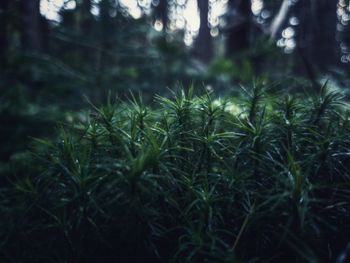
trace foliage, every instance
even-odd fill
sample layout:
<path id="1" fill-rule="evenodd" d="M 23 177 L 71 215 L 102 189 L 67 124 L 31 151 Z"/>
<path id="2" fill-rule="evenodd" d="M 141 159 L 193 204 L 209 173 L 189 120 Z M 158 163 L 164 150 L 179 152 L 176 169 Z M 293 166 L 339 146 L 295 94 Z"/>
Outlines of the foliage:
<path id="1" fill-rule="evenodd" d="M 165 262 L 311 262 L 334 261 L 349 257 L 346 250 L 350 229 L 349 184 L 350 152 L 348 107 L 341 94 L 325 87 L 316 95 L 285 95 L 256 81 L 252 88 L 243 88 L 243 102 L 240 106 L 231 97 L 215 99 L 212 94 L 195 95 L 193 88 L 179 91 L 172 99 L 156 96 L 154 108 L 147 106 L 140 97 L 131 96 L 130 103 L 110 99 L 103 107 L 92 106 L 92 110 L 85 119 L 74 121 L 70 128 L 61 128 L 58 140 L 36 140 L 41 147 L 35 151 L 40 169 L 36 165 L 37 172 L 10 178 L 10 186 L 0 188 L 0 255 L 7 262 L 90 262 L 105 261 L 136 262 L 140 261 Z"/>

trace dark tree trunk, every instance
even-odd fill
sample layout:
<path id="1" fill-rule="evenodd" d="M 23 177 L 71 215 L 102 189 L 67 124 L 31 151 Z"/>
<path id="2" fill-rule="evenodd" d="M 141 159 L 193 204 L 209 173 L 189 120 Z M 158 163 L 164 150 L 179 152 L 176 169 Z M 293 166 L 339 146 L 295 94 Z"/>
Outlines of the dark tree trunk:
<path id="1" fill-rule="evenodd" d="M 81 24 L 83 28 L 83 31 L 85 31 L 89 30 L 92 24 L 92 20 L 91 7 L 92 7 L 91 0 L 83 0 L 82 7 L 81 5 L 82 22 Z"/>
<path id="2" fill-rule="evenodd" d="M 91 31 L 92 21 L 93 18 L 91 13 L 91 9 L 92 5 L 91 0 L 82 0 L 81 5 L 78 7 L 80 8 L 79 13 L 79 30 L 85 34 L 90 32 Z"/>
<path id="3" fill-rule="evenodd" d="M 81 0 L 77 1 L 77 5 L 74 10 L 63 10 L 61 13 L 63 20 L 61 24 L 65 27 L 69 28 L 75 32 L 75 34 L 84 34 L 84 37 L 85 36 L 90 33 L 93 25 L 94 19 L 92 14 L 91 13 L 92 4 L 92 0 Z"/>
<path id="4" fill-rule="evenodd" d="M 43 41 L 41 31 L 41 25 L 40 4 L 40 0 L 20 0 L 20 8 L 21 30 L 21 45 L 23 50 L 28 51 L 42 51 L 43 47 Z"/>
<path id="5" fill-rule="evenodd" d="M 237 52 L 248 49 L 250 45 L 251 16 L 251 4 L 250 0 L 241 0 L 239 1 L 229 0 L 229 23 L 227 30 L 227 34 L 226 51 L 228 56 L 231 56 L 237 54 Z"/>
<path id="6" fill-rule="evenodd" d="M 168 25 L 168 0 L 160 0 L 158 5 L 155 7 L 154 16 L 155 20 L 161 20 L 163 24 L 163 30 L 165 31 Z"/>
<path id="7" fill-rule="evenodd" d="M 83 0 L 82 3 L 82 11 L 84 16 L 86 17 L 90 17 L 91 15 L 90 10 L 91 12 L 92 3 L 91 5 L 91 0 Z"/>
<path id="8" fill-rule="evenodd" d="M 206 63 L 210 61 L 213 55 L 212 37 L 211 37 L 210 33 L 210 29 L 208 23 L 208 15 L 209 7 L 208 9 L 209 0 L 197 0 L 199 10 L 200 14 L 200 27 L 198 36 L 195 41 L 194 48 L 193 52 L 195 57 L 196 57 L 201 61 Z"/>
<path id="9" fill-rule="evenodd" d="M 8 14 L 9 0 L 1 0 L 0 3 L 0 58 L 1 64 L 5 63 L 6 61 L 6 56 L 8 44 L 8 34 L 7 30 L 8 24 Z"/>
<path id="10" fill-rule="evenodd" d="M 339 60 L 337 49 L 336 37 L 337 17 L 337 0 L 314 0 L 313 3 L 315 10 L 314 9 L 315 18 L 313 22 L 315 33 L 313 41 L 313 59 L 318 62 L 321 69 L 330 66 L 334 66 Z"/>
<path id="11" fill-rule="evenodd" d="M 339 56 L 336 39 L 337 13 L 336 15 L 337 4 L 336 0 L 300 0 L 295 8 L 297 17 L 299 16 L 301 26 L 299 27 L 297 41 L 300 51 L 308 62 L 313 65 L 318 69 L 323 71 L 339 63 Z"/>

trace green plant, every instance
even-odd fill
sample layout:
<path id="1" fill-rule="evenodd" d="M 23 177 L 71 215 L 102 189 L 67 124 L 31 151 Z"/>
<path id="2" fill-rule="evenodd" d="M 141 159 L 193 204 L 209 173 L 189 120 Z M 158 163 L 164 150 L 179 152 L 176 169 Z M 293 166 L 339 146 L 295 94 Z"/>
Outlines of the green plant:
<path id="1" fill-rule="evenodd" d="M 252 88 L 244 88 L 240 105 L 236 105 L 231 98 L 214 99 L 212 94 L 194 95 L 193 88 L 174 94 L 174 99 L 157 96 L 153 107 L 145 105 L 140 97 L 131 96 L 130 102 L 109 99 L 105 106 L 93 107 L 87 118 L 61 130 L 58 140 L 42 141 L 41 149 L 35 150 L 41 164 L 40 172 L 17 178 L 8 186 L 1 188 L 0 217 L 0 255 L 10 262 L 95 262 L 100 260 L 127 262 L 146 260 L 165 262 L 313 262 L 334 261 L 346 248 L 350 231 L 349 153 L 350 147 L 348 117 L 348 107 L 341 95 L 324 87 L 319 95 L 306 98 L 303 94 L 285 95 L 272 94 L 262 83 L 257 82 Z"/>

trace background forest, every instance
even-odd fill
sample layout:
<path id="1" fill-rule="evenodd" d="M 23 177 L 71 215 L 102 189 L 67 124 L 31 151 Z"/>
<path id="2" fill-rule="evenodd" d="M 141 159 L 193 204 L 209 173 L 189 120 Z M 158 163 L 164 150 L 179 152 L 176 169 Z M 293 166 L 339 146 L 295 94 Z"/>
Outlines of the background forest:
<path id="1" fill-rule="evenodd" d="M 349 112 L 350 60 L 350 1 L 346 0 L 0 0 L 0 262 L 141 262 L 255 262 L 347 262 L 350 258 L 350 165 Z"/>
<path id="2" fill-rule="evenodd" d="M 52 116 L 63 112 L 57 108 L 62 107 L 66 110 L 79 109 L 87 105 L 82 96 L 86 96 L 93 102 L 102 103 L 109 91 L 124 98 L 131 91 L 142 92 L 146 100 L 151 101 L 154 93 L 169 94 L 169 90 L 180 84 L 185 87 L 192 83 L 214 90 L 217 94 L 237 92 L 238 84 L 251 84 L 253 78 L 263 78 L 270 81 L 288 82 L 288 88 L 300 87 L 308 83 L 315 87 L 327 79 L 338 88 L 348 87 L 350 54 L 349 47 L 349 28 L 350 14 L 348 1 L 308 0 L 265 1 L 261 0 L 248 1 L 189 1 L 135 1 L 84 0 L 78 1 L 2 0 L 0 9 L 1 87 L 1 112 L 10 112 L 15 115 L 2 114 L 2 136 L 7 143 L 11 137 L 16 141 L 2 147 L 1 156 L 6 160 L 17 146 L 21 147 L 21 138 L 45 132 L 39 125 L 27 123 L 23 126 L 15 119 L 24 117 L 24 122 L 31 120 L 42 122 L 48 121 Z M 15 133 L 12 125 L 16 125 Z"/>

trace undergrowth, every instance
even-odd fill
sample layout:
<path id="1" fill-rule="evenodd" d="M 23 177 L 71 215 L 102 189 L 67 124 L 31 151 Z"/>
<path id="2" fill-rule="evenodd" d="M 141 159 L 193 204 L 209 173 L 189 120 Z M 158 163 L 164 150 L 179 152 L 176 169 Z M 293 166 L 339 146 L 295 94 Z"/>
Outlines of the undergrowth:
<path id="1" fill-rule="evenodd" d="M 42 150 L 34 150 L 35 158 L 32 162 L 38 172 L 9 177 L 9 186 L 0 188 L 0 255 L 4 262 L 343 262 L 349 259 L 350 213 L 350 140 L 349 109 L 341 93 L 323 87 L 319 94 L 311 95 L 300 94 L 292 95 L 273 91 L 257 82 L 251 89 L 243 88 L 244 98 L 239 105 L 233 98 L 217 99 L 211 94 L 195 95 L 192 88 L 180 91 L 171 98 L 157 96 L 152 107 L 145 105 L 140 97 L 131 96 L 130 103 L 111 99 L 102 107 L 92 106 L 85 119 L 60 129 L 60 138 L 55 141 L 36 140 Z"/>

